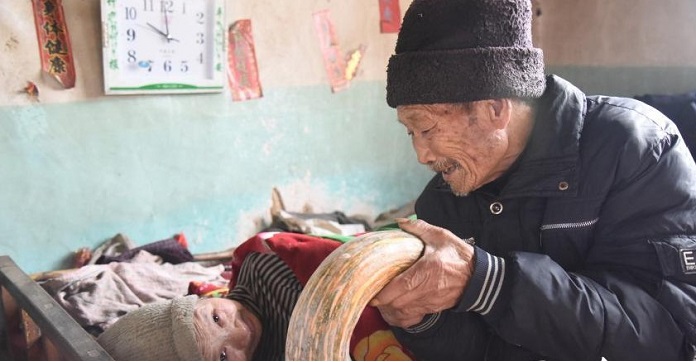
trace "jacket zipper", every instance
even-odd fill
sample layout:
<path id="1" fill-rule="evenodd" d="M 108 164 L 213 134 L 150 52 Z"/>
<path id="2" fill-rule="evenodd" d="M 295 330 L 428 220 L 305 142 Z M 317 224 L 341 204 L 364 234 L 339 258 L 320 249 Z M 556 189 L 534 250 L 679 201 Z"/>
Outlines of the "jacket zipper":
<path id="1" fill-rule="evenodd" d="M 542 231 L 556 229 L 565 229 L 582 228 L 591 226 L 595 224 L 600 218 L 595 218 L 595 219 L 587 221 L 578 222 L 564 223 L 542 225 L 540 229 Z"/>
<path id="2" fill-rule="evenodd" d="M 578 222 L 561 223 L 553 224 L 548 224 L 540 226 L 540 231 L 560 229 L 576 229 L 588 227 L 594 225 L 600 218 L 594 218 L 596 219 L 586 221 Z M 543 248 L 543 244 L 542 233 L 539 233 L 539 246 Z"/>

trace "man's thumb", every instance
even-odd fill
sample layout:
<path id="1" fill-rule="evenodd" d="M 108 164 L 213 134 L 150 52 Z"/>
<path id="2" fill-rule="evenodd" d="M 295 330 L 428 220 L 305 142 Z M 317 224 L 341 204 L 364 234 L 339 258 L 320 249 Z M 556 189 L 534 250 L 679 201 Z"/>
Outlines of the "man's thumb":
<path id="1" fill-rule="evenodd" d="M 400 228 L 404 231 L 414 235 L 420 238 L 424 234 L 427 229 L 428 224 L 421 220 L 417 219 L 400 218 L 396 218 L 395 220 Z"/>

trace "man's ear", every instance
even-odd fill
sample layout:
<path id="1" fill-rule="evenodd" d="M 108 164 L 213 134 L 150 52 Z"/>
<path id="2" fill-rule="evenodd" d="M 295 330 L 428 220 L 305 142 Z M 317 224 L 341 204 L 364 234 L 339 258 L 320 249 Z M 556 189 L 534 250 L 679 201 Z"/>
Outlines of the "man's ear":
<path id="1" fill-rule="evenodd" d="M 487 103 L 489 114 L 490 119 L 494 127 L 498 129 L 502 129 L 506 128 L 510 120 L 512 112 L 512 104 L 511 100 L 506 98 L 500 99 L 491 99 L 486 101 Z"/>

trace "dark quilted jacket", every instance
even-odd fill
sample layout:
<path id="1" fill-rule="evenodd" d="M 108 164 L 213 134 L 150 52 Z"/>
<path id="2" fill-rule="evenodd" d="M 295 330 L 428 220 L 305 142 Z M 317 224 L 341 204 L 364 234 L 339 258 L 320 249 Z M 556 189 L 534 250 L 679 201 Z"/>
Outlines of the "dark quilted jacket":
<path id="1" fill-rule="evenodd" d="M 475 273 L 456 308 L 426 317 L 421 324 L 406 330 L 396 329 L 397 337 L 421 359 L 591 359 L 672 360 L 693 358 L 693 346 L 696 339 L 696 166 L 674 123 L 653 108 L 634 99 L 586 95 L 565 80 L 550 75 L 538 110 L 533 136 L 516 167 L 503 178 L 464 197 L 454 197 L 438 174 L 431 180 L 416 202 L 417 217 L 448 229 L 462 238 L 474 237 L 476 245 Z"/>

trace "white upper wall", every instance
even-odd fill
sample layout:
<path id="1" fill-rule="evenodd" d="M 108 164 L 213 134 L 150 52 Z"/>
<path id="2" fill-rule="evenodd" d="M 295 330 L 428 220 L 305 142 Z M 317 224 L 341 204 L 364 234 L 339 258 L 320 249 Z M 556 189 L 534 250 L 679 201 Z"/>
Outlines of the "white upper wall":
<path id="1" fill-rule="evenodd" d="M 693 66 L 696 62 L 696 42 L 693 37 L 696 20 L 696 0 L 534 0 L 535 7 L 541 9 L 541 16 L 535 18 L 534 32 L 536 44 L 544 49 L 546 64 L 565 66 Z M 380 34 L 379 29 L 379 0 L 302 0 L 288 1 L 266 0 L 226 0 L 228 25 L 239 19 L 251 18 L 262 88 L 302 86 L 328 83 L 313 23 L 312 13 L 324 9 L 330 9 L 342 51 L 346 53 L 364 44 L 367 48 L 355 81 L 385 80 L 386 65 L 396 43 L 396 34 Z M 0 45 L 2 49 L 0 65 L 0 106 L 29 104 L 30 100 L 20 92 L 29 80 L 38 85 L 42 103 L 79 101 L 103 97 L 99 0 L 63 2 L 75 60 L 77 79 L 75 89 L 64 90 L 53 80 L 41 74 L 31 1 L 0 0 Z M 400 0 L 402 17 L 411 0 Z"/>
<path id="2" fill-rule="evenodd" d="M 638 66 L 696 66 L 696 1 L 690 0 L 534 0 L 537 7 L 541 9 L 541 16 L 536 18 L 535 28 L 536 44 L 544 49 L 546 63 L 550 65 L 617 66 L 625 67 Z"/>
<path id="3" fill-rule="evenodd" d="M 387 62 L 394 49 L 397 34 L 381 34 L 379 26 L 379 0 L 346 0 L 342 1 L 312 0 L 279 1 L 274 0 L 226 0 L 227 26 L 240 19 L 251 19 L 262 88 L 312 85 L 328 83 L 317 36 L 314 29 L 312 13 L 325 9 L 330 10 L 341 49 L 345 54 L 365 44 L 366 50 L 355 81 L 385 80 Z M 45 103 L 78 101 L 103 97 L 100 0 L 76 1 L 63 1 L 63 7 L 70 36 L 77 75 L 76 85 L 73 89 L 63 90 L 57 82 L 42 75 L 31 1 L 3 0 L 0 4 L 0 45 L 2 49 L 0 67 L 0 106 L 29 104 L 29 99 L 19 91 L 30 81 L 36 83 L 40 91 L 40 100 Z M 402 15 L 411 0 L 401 0 Z"/>

